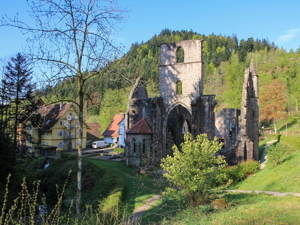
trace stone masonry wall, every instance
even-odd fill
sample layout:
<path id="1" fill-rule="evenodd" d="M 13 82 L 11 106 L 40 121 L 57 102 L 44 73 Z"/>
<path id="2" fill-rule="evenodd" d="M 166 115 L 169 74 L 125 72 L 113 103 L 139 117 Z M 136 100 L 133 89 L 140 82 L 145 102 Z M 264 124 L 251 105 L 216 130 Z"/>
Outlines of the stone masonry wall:
<path id="1" fill-rule="evenodd" d="M 202 53 L 201 48 L 202 44 L 201 40 L 193 40 L 191 41 L 183 41 L 169 44 L 165 44 L 161 46 L 161 64 L 159 69 L 160 89 L 160 95 L 164 100 L 164 104 L 167 109 L 173 104 L 180 101 L 185 103 L 191 111 L 191 103 L 194 99 L 202 94 L 203 90 L 203 70 Z M 177 51 L 180 46 L 184 51 L 184 63 L 176 63 L 176 57 Z M 177 84 L 178 80 L 182 82 L 182 94 L 180 95 L 177 94 Z"/>

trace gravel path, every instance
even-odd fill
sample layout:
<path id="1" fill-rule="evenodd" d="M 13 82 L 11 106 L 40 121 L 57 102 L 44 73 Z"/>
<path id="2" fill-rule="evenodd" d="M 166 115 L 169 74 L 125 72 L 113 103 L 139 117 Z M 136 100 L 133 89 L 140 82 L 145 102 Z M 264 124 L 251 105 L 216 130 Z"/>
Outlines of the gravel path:
<path id="1" fill-rule="evenodd" d="M 159 195 L 155 195 L 147 200 L 145 204 L 137 208 L 131 216 L 127 219 L 123 225 L 132 225 L 137 224 L 142 215 L 158 200 L 162 197 Z"/>
<path id="2" fill-rule="evenodd" d="M 275 142 L 277 142 L 276 140 L 272 140 L 272 141 L 267 142 L 264 149 L 262 159 L 260 161 L 260 169 L 263 169 L 265 167 L 268 160 L 267 159 L 267 150 L 270 145 Z"/>
<path id="3" fill-rule="evenodd" d="M 282 196 L 289 195 L 287 194 L 293 195 L 297 197 L 300 197 L 300 193 L 287 192 L 285 193 L 280 192 L 264 191 L 254 191 L 238 190 L 222 190 L 225 192 L 233 192 L 246 193 L 250 193 L 255 192 L 256 194 L 260 194 L 262 193 L 270 195 L 278 196 Z"/>

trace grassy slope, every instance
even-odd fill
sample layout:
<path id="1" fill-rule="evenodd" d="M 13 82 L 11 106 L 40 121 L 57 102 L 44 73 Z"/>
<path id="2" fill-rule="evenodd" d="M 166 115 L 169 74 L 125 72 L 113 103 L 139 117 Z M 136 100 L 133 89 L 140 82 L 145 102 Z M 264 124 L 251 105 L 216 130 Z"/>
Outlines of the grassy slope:
<path id="1" fill-rule="evenodd" d="M 255 176 L 249 177 L 245 180 L 239 183 L 232 187 L 232 189 L 247 190 L 273 191 L 288 192 L 295 192 L 300 193 L 300 151 L 297 151 L 290 155 L 288 159 L 283 163 L 274 168 L 270 165 L 268 165 L 262 170 L 255 174 Z M 265 140 L 260 142 L 260 154 L 265 144 L 269 140 Z"/>
<path id="2" fill-rule="evenodd" d="M 228 206 L 225 210 L 212 210 L 210 205 L 202 206 L 198 208 L 191 208 L 186 210 L 182 210 L 172 219 L 167 220 L 164 224 L 265 224 L 300 224 L 299 209 L 300 211 L 300 198 L 292 196 L 278 197 L 262 194 L 224 193 L 216 197 L 219 198 L 225 197 Z M 295 192 L 300 193 L 300 152 L 296 151 L 282 164 L 274 168 L 267 165 L 265 169 L 259 172 L 234 186 L 229 189 L 272 191 L 289 192 Z M 167 213 L 171 214 L 174 209 L 180 209 L 177 207 L 169 206 L 164 211 L 161 206 L 161 202 L 157 202 L 156 207 L 152 209 L 144 215 L 144 222 L 149 221 L 154 222 L 163 221 L 159 215 L 167 218 Z M 260 151 L 262 151 L 265 145 L 269 140 L 260 141 Z"/>
<path id="3" fill-rule="evenodd" d="M 58 192 L 61 193 L 64 183 L 67 182 L 63 197 L 63 210 L 68 210 L 71 200 L 73 200 L 75 205 L 77 191 L 77 156 L 68 154 L 61 154 L 61 158 L 53 160 L 50 160 L 50 165 L 47 169 L 40 171 L 35 168 L 39 163 L 40 158 L 33 161 L 27 168 L 31 173 L 34 180 L 40 180 L 41 184 L 39 189 L 41 194 L 45 194 L 47 203 L 54 206 L 57 202 L 57 196 L 56 185 L 58 185 Z M 116 191 L 122 192 L 125 187 L 123 180 L 117 175 L 105 168 L 101 168 L 84 158 L 83 159 L 82 182 L 82 211 L 85 212 L 85 205 L 92 205 L 93 209 L 98 209 L 98 201 L 115 196 Z M 68 176 L 70 170 L 72 171 L 69 177 Z M 116 206 L 119 199 L 116 199 Z"/>
<path id="4" fill-rule="evenodd" d="M 255 174 L 255 176 L 249 177 L 245 180 L 235 185 L 232 189 L 247 190 L 273 191 L 288 192 L 293 192 L 300 193 L 300 152 L 298 151 L 292 154 L 283 164 L 277 166 L 277 167 L 273 168 L 269 165 L 264 169 Z"/>
<path id="5" fill-rule="evenodd" d="M 123 179 L 125 184 L 125 189 L 122 201 L 126 204 L 127 212 L 132 213 L 135 209 L 141 205 L 143 205 L 146 200 L 152 196 L 156 194 L 160 193 L 160 189 L 163 184 L 159 179 L 134 174 L 132 171 L 136 169 L 132 167 L 126 167 L 123 163 L 99 160 L 94 159 L 90 159 L 90 161 L 103 168 L 105 168 Z"/>
<path id="6" fill-rule="evenodd" d="M 299 211 L 300 209 L 300 198 L 292 196 L 282 197 L 276 197 L 263 194 L 258 195 L 254 194 L 232 193 L 227 193 L 219 196 L 225 198 L 228 206 L 226 209 L 208 211 L 204 211 L 210 206 L 201 206 L 198 208 L 192 208 L 181 212 L 172 220 L 162 224 L 227 224 L 296 224 L 300 223 Z"/>

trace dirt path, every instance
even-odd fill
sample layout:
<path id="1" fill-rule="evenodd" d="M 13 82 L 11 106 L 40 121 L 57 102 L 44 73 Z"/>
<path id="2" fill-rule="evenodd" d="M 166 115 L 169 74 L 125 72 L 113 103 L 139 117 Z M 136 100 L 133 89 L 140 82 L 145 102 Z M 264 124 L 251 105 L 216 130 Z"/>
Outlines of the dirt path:
<path id="1" fill-rule="evenodd" d="M 264 168 L 265 167 L 268 160 L 267 157 L 267 150 L 270 145 L 275 142 L 277 142 L 276 140 L 272 140 L 272 141 L 267 142 L 264 148 L 262 159 L 260 161 L 260 170 Z"/>
<path id="2" fill-rule="evenodd" d="M 145 204 L 137 208 L 131 216 L 127 219 L 123 225 L 132 225 L 137 224 L 142 215 L 158 200 L 162 197 L 159 195 L 155 195 L 147 200 Z"/>
<path id="3" fill-rule="evenodd" d="M 293 195 L 297 197 L 300 197 L 300 193 L 286 192 L 284 193 L 280 192 L 264 191 L 255 191 L 239 190 L 222 190 L 225 192 L 233 192 L 246 193 L 250 193 L 255 192 L 256 194 L 260 194 L 262 193 L 270 195 L 278 196 L 282 196 L 289 195 L 287 194 Z"/>

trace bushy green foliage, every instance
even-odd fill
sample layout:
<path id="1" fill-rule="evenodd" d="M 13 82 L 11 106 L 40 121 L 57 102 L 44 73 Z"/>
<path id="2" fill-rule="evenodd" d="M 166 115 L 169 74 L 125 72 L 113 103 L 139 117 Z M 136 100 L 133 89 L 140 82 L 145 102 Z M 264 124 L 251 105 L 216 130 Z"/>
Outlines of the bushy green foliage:
<path id="1" fill-rule="evenodd" d="M 57 195 L 56 185 L 58 184 L 59 188 L 60 188 L 68 176 L 70 170 L 74 171 L 70 174 L 68 184 L 65 190 L 64 197 L 66 199 L 72 199 L 76 196 L 77 184 L 76 169 L 77 171 L 77 155 L 75 155 L 64 153 L 66 154 L 61 154 L 61 158 L 55 160 L 51 160 L 48 168 L 38 172 L 34 177 L 35 180 L 41 180 L 40 188 L 40 192 L 44 194 L 47 200 L 47 204 L 53 205 L 56 203 Z M 82 181 L 82 201 L 83 205 L 87 204 L 91 204 L 95 209 L 97 206 L 97 200 L 100 200 L 109 196 L 110 194 L 115 188 L 120 186 L 120 178 L 108 170 L 104 168 L 99 167 L 93 163 L 89 162 L 86 158 L 83 158 Z M 68 207 L 67 201 L 61 206 L 64 208 Z"/>
<path id="2" fill-rule="evenodd" d="M 91 95 L 95 92 L 100 103 L 105 99 L 104 95 L 107 90 L 119 90 L 132 86 L 136 78 L 141 77 L 148 83 L 153 81 L 156 85 L 155 93 L 158 93 L 159 74 L 160 54 L 160 45 L 166 43 L 171 43 L 186 40 L 203 39 L 203 52 L 205 92 L 211 94 L 216 94 L 216 98 L 220 104 L 225 103 L 232 106 L 237 104 L 242 89 L 241 82 L 243 80 L 244 68 L 249 65 L 251 58 L 257 59 L 258 63 L 264 61 L 265 63 L 257 64 L 260 68 L 258 69 L 264 69 L 264 73 L 269 77 L 270 71 L 274 69 L 276 58 L 273 56 L 277 49 L 275 45 L 270 43 L 264 39 L 261 40 L 250 38 L 246 40 L 241 39 L 240 44 L 236 35 L 232 36 L 225 36 L 212 34 L 208 35 L 200 34 L 196 32 L 184 30 L 178 31 L 174 31 L 167 29 L 163 29 L 159 35 L 155 35 L 146 42 L 132 44 L 130 49 L 122 58 L 117 59 L 106 67 L 102 68 L 100 72 L 103 76 L 99 76 L 87 80 L 84 91 Z M 73 92 L 77 84 L 73 78 L 68 78 L 52 87 L 45 86 L 43 90 L 37 90 L 37 96 L 41 96 L 45 99 L 51 99 L 54 95 L 54 89 L 62 99 L 76 99 L 77 95 Z M 223 91 L 232 87 L 226 88 L 228 84 L 233 86 L 232 93 L 228 93 L 223 97 Z M 290 58 L 283 49 L 282 58 Z M 95 110 L 91 106 L 90 112 L 94 114 Z M 280 72 L 275 70 L 276 76 Z M 100 113 L 103 108 L 100 104 Z M 217 90 L 216 85 L 222 90 Z M 289 65 L 289 61 L 286 61 L 287 65 Z M 265 69 L 263 65 L 268 65 Z"/>
<path id="3" fill-rule="evenodd" d="M 120 153 L 124 153 L 124 148 L 116 148 L 115 147 L 114 152 Z"/>
<path id="4" fill-rule="evenodd" d="M 101 108 L 99 116 L 99 122 L 101 127 L 100 129 L 102 134 L 104 132 L 110 123 L 115 114 L 124 113 L 125 113 L 126 109 L 126 103 L 129 93 L 129 89 L 125 89 L 127 90 L 107 90 L 107 91 L 104 96 L 103 100 L 101 104 Z"/>
<path id="5" fill-rule="evenodd" d="M 195 141 L 190 133 L 184 136 L 184 141 L 181 145 L 181 151 L 174 144 L 173 151 L 173 156 L 168 156 L 164 159 L 161 160 L 161 166 L 167 173 L 163 174 L 171 183 L 175 185 L 176 189 L 167 188 L 167 192 L 175 194 L 180 188 L 188 199 L 188 204 L 195 206 L 204 203 L 206 200 L 208 189 L 211 188 L 213 183 L 222 178 L 223 174 L 217 171 L 225 167 L 226 163 L 223 157 L 215 157 L 215 153 L 221 149 L 223 143 L 219 143 L 216 139 L 209 141 L 206 134 L 201 134 L 197 136 Z"/>
<path id="6" fill-rule="evenodd" d="M 267 151 L 268 160 L 268 164 L 270 164 L 274 167 L 284 162 L 289 156 L 293 151 L 293 149 L 289 147 L 285 144 L 280 143 L 276 143 L 276 144 L 270 146 Z"/>
<path id="7" fill-rule="evenodd" d="M 218 181 L 219 182 L 215 183 L 215 187 L 232 183 L 235 184 L 247 178 L 248 176 L 253 174 L 259 171 L 259 163 L 258 161 L 250 160 L 248 161 L 246 161 L 234 166 L 230 166 L 222 169 L 220 172 L 225 174 L 225 176 L 223 176 L 223 179 Z"/>

